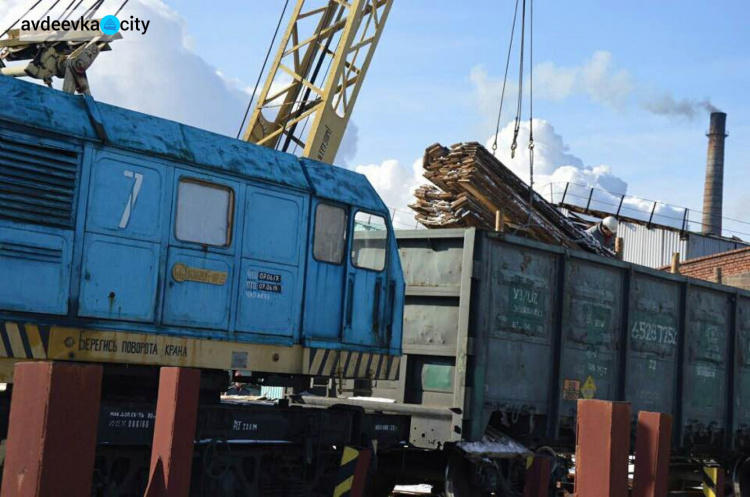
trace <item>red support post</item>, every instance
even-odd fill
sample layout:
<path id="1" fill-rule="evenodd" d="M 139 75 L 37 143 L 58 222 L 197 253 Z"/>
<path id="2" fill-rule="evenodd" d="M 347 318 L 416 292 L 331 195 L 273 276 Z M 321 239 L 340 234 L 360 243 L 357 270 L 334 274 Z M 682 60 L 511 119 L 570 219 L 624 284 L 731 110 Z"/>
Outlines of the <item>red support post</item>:
<path id="1" fill-rule="evenodd" d="M 638 416 L 636 438 L 634 479 L 633 488 L 633 497 L 661 497 L 667 495 L 668 488 L 669 468 L 671 446 L 672 416 L 668 414 L 641 411 Z"/>
<path id="2" fill-rule="evenodd" d="M 346 446 L 342 454 L 341 464 L 339 472 L 338 479 L 334 488 L 333 497 L 364 497 L 366 488 L 366 484 L 371 456 L 371 451 L 368 449 L 355 449 L 354 447 Z"/>
<path id="3" fill-rule="evenodd" d="M 527 470 L 525 480 L 524 493 L 524 497 L 549 497 L 549 486 L 551 471 L 551 460 L 545 457 L 534 457 L 532 464 Z"/>
<path id="4" fill-rule="evenodd" d="M 4 497 L 19 497 L 86 496 L 91 495 L 91 488 L 95 457 L 103 367 L 95 365 L 83 365 L 54 362 L 23 362 L 15 365 L 14 380 L 2 484 L 0 495 Z"/>
<path id="5" fill-rule="evenodd" d="M 630 441 L 630 420 L 631 410 L 630 405 L 626 403 L 595 400 L 578 400 L 578 407 L 575 491 L 576 497 L 628 497 L 628 460 Z"/>
<path id="6" fill-rule="evenodd" d="M 200 370 L 174 367 L 162 367 L 160 377 L 149 481 L 146 493 L 146 497 L 185 497 L 189 495 L 200 386 Z"/>

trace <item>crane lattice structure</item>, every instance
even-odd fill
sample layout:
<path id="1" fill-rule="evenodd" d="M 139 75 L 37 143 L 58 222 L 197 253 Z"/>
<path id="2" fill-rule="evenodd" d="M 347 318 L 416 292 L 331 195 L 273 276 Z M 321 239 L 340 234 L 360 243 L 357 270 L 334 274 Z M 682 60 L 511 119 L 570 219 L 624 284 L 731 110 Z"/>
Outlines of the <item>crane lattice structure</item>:
<path id="1" fill-rule="evenodd" d="M 293 152 L 301 149 L 303 156 L 329 163 L 334 161 L 355 103 L 392 6 L 393 0 L 298 0 L 268 76 L 253 109 L 250 122 L 244 133 L 245 140 L 279 150 Z"/>

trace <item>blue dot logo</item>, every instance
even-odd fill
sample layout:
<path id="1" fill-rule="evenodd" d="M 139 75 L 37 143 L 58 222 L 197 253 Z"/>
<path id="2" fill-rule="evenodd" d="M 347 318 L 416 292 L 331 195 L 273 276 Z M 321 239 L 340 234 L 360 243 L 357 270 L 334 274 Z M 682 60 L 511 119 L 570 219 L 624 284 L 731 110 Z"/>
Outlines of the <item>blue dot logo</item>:
<path id="1" fill-rule="evenodd" d="M 120 29 L 120 23 L 119 19 L 115 16 L 111 15 L 106 15 L 100 22 L 100 30 L 106 35 L 111 36 L 117 33 Z"/>

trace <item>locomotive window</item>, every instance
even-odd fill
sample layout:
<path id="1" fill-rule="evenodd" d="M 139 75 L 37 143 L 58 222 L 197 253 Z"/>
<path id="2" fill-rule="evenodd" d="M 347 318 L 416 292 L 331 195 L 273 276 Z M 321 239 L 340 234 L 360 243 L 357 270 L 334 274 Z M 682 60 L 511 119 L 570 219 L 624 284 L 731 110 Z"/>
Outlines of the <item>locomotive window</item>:
<path id="1" fill-rule="evenodd" d="M 346 243 L 346 230 L 347 218 L 346 211 L 342 208 L 326 204 L 319 204 L 316 209 L 316 215 L 314 233 L 314 239 L 313 256 L 318 261 L 336 264 L 341 264 L 344 256 Z"/>
<path id="2" fill-rule="evenodd" d="M 386 222 L 383 217 L 364 212 L 359 212 L 355 215 L 354 224 L 354 232 L 352 246 L 352 263 L 359 268 L 381 271 L 385 267 L 386 255 L 386 243 L 388 234 Z"/>
<path id="3" fill-rule="evenodd" d="M 178 188 L 178 193 L 175 235 L 178 240 L 216 246 L 229 246 L 231 242 L 231 233 L 234 204 L 234 192 L 230 188 L 193 179 L 181 179 Z"/>

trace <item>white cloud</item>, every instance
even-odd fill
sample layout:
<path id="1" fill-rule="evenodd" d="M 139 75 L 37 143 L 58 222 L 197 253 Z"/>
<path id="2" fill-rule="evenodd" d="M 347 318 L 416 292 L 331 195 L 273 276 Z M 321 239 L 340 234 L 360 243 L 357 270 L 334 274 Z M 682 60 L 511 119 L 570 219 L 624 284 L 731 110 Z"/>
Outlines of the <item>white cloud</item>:
<path id="1" fill-rule="evenodd" d="M 535 118 L 533 122 L 534 140 L 534 188 L 547 199 L 559 203 L 565 193 L 565 203 L 586 207 L 592 189 L 590 208 L 607 212 L 617 212 L 622 195 L 627 195 L 628 183 L 614 174 L 609 165 L 586 166 L 581 159 L 572 154 L 562 138 L 548 121 Z M 529 121 L 523 121 L 520 126 L 515 157 L 511 158 L 510 148 L 514 134 L 513 123 L 508 124 L 498 135 L 498 148 L 495 154 L 498 159 L 524 181 L 528 184 L 530 176 Z M 655 202 L 626 196 L 623 202 L 621 214 L 647 221 Z M 683 210 L 660 203 L 656 207 L 654 223 L 679 226 Z M 495 136 L 491 136 L 486 143 L 486 147 L 491 151 Z"/>
<path id="2" fill-rule="evenodd" d="M 594 190 L 590 208 L 615 213 L 622 195 L 627 195 L 628 183 L 613 173 L 609 165 L 588 166 L 570 151 L 563 139 L 547 120 L 535 119 L 533 125 L 535 142 L 534 153 L 534 188 L 547 199 L 556 203 L 560 202 L 567 183 L 566 203 L 586 206 L 592 187 Z M 422 159 L 417 159 L 409 169 L 394 158 L 377 164 L 365 164 L 352 167 L 355 171 L 365 175 L 389 207 L 395 210 L 394 225 L 398 228 L 415 228 L 414 214 L 406 207 L 413 201 L 413 192 L 419 185 L 429 183 L 422 176 Z M 513 135 L 513 123 L 509 124 L 499 132 L 496 155 L 501 162 L 528 184 L 529 180 L 529 124 L 526 120 L 520 126 L 515 157 L 511 159 L 510 146 Z M 647 222 L 654 202 L 626 196 L 620 213 Z M 683 210 L 660 203 L 656 207 L 654 222 L 658 224 L 666 224 L 679 227 Z M 491 151 L 495 136 L 486 140 L 485 147 Z"/>
<path id="3" fill-rule="evenodd" d="M 96 100 L 169 119 L 230 136 L 236 136 L 243 116 L 254 89 L 238 79 L 227 76 L 193 51 L 194 40 L 189 35 L 186 22 L 180 15 L 161 0 L 131 0 L 123 10 L 120 17 L 133 15 L 151 22 L 145 36 L 135 32 L 123 32 L 123 39 L 112 43 L 112 51 L 101 53 L 88 73 L 91 90 Z M 351 121 L 339 150 L 336 164 L 347 165 L 356 153 L 358 129 Z M 16 19 L 27 11 L 30 2 L 24 0 L 10 0 L 0 3 L 0 19 Z M 291 77 L 282 74 L 270 89 L 274 95 L 291 81 Z M 55 19 L 68 2 L 63 2 L 49 14 Z M 27 18 L 36 19 L 45 10 L 34 10 Z M 121 2 L 113 1 L 104 4 L 118 8 Z M 274 119 L 273 108 L 265 118 Z M 84 10 L 83 5 L 74 16 L 81 15 Z M 61 81 L 55 81 L 55 87 L 61 88 Z M 8 26 L 3 23 L 0 27 L 3 31 Z"/>
<path id="4" fill-rule="evenodd" d="M 131 0 L 123 10 L 120 17 L 133 15 L 151 21 L 147 33 L 143 35 L 137 32 L 123 32 L 123 39 L 112 43 L 112 52 L 102 52 L 88 72 L 92 94 L 97 100 L 184 123 L 235 137 L 250 96 L 250 92 L 237 81 L 227 79 L 213 66 L 192 51 L 185 20 L 174 10 L 160 0 Z M 29 2 L 24 0 L 12 0 L 0 3 L 0 19 L 16 19 L 28 9 Z M 62 2 L 50 15 L 54 19 L 69 2 Z M 28 17 L 35 19 L 44 12 L 36 10 Z M 120 2 L 107 2 L 108 7 L 119 7 Z M 61 88 L 61 81 L 55 81 L 55 88 Z M 80 8 L 75 15 L 80 15 L 84 10 Z"/>
<path id="5" fill-rule="evenodd" d="M 428 183 L 422 176 L 422 158 L 415 161 L 410 168 L 403 166 L 398 160 L 392 159 L 386 160 L 378 164 L 357 165 L 351 168 L 355 171 L 365 175 L 387 205 L 391 210 L 395 227 L 399 229 L 412 229 L 416 227 L 413 211 L 408 210 L 407 205 L 413 201 L 413 192 L 420 184 Z"/>
<path id="6" fill-rule="evenodd" d="M 358 147 L 358 143 L 359 129 L 355 122 L 350 119 L 335 158 L 334 164 L 341 167 L 349 167 L 351 161 L 356 155 Z"/>
<path id="7" fill-rule="evenodd" d="M 628 71 L 616 66 L 613 55 L 610 51 L 598 50 L 580 64 L 572 66 L 560 66 L 550 61 L 539 63 L 534 68 L 534 97 L 554 101 L 561 101 L 576 96 L 584 96 L 593 102 L 620 111 L 629 106 L 637 106 L 653 114 L 691 119 L 716 110 L 709 100 L 677 99 L 667 90 L 657 90 L 640 82 Z M 485 67 L 477 66 L 471 70 L 469 78 L 474 88 L 475 101 L 482 112 L 492 116 L 496 115 L 498 103 L 502 88 L 502 78 L 489 75 Z M 511 107 L 517 95 L 517 84 L 512 80 L 507 83 L 505 105 Z M 529 85 L 527 80 L 524 84 L 524 92 L 528 91 Z"/>

